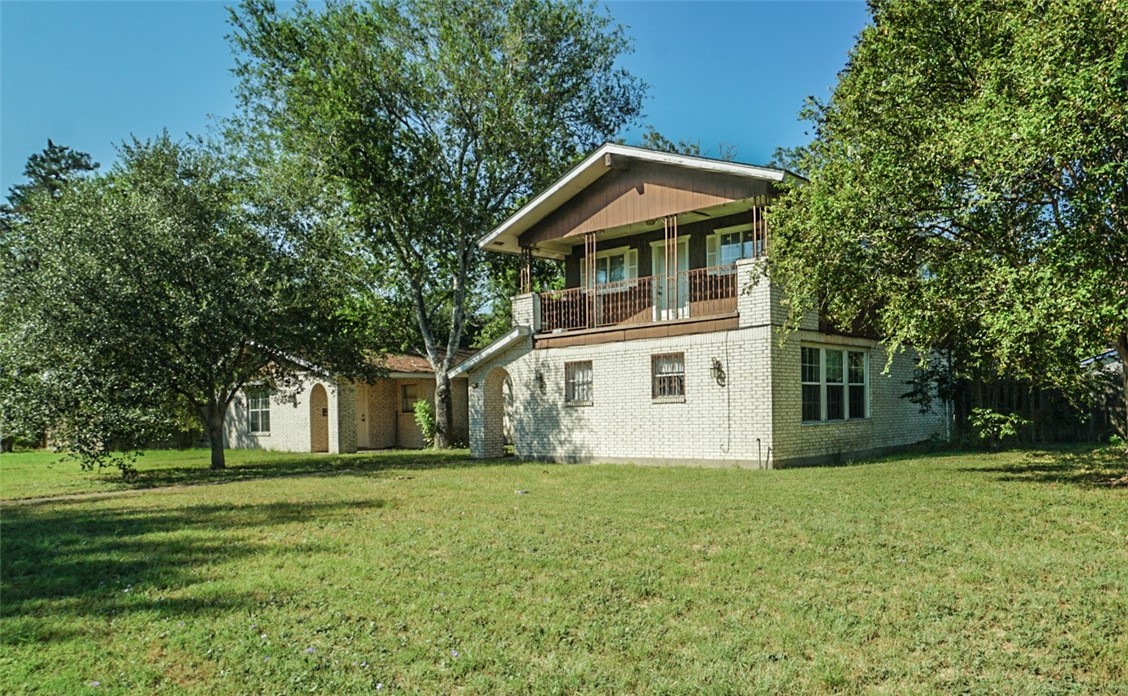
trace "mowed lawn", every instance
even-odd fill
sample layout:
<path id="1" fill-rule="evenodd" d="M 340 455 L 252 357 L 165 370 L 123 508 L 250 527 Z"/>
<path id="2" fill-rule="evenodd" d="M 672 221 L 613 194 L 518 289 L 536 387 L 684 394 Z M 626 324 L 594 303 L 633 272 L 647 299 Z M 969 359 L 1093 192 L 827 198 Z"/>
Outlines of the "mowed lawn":
<path id="1" fill-rule="evenodd" d="M 42 454 L 0 455 L 0 495 L 8 499 L 80 491 L 107 491 L 99 497 L 4 503 L 0 511 L 1 692 L 391 693 L 1128 693 L 1128 490 L 1106 485 L 1128 467 L 1123 454 L 1109 449 L 904 457 L 843 467 L 775 471 L 472 462 L 465 454 L 398 453 L 316 457 L 231 453 L 232 471 L 216 475 L 204 471 L 206 452 L 152 453 L 139 463 L 142 474 L 133 485 L 85 473 Z"/>

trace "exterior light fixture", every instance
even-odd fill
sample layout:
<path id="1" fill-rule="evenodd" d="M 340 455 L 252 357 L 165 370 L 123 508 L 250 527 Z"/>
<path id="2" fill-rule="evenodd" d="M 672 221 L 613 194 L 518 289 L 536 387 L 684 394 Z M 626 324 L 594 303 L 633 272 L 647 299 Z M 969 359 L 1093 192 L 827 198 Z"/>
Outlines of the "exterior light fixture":
<path id="1" fill-rule="evenodd" d="M 534 384 L 536 389 L 543 395 L 546 391 L 546 386 L 544 374 L 539 368 L 534 373 Z"/>
<path id="2" fill-rule="evenodd" d="M 724 387 L 726 384 L 726 374 L 721 363 L 718 358 L 713 358 L 710 372 L 713 378 L 719 386 Z"/>

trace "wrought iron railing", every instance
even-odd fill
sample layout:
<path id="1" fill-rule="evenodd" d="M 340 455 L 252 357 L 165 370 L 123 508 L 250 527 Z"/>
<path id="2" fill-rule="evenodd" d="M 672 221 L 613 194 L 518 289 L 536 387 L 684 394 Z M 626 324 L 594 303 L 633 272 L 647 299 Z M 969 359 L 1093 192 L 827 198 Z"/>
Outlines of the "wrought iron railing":
<path id="1" fill-rule="evenodd" d="M 593 288 L 574 288 L 540 293 L 541 332 L 546 333 L 620 325 L 653 323 L 667 320 L 736 312 L 737 278 L 735 266 L 730 264 L 679 272 L 668 276 L 649 276 L 597 285 Z"/>

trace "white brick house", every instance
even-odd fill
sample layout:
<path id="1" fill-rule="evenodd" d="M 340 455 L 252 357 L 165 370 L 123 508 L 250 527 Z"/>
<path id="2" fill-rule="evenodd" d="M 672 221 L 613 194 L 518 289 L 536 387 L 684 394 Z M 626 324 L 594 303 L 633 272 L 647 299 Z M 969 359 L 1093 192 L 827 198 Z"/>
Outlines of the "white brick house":
<path id="1" fill-rule="evenodd" d="M 519 457 L 557 461 L 609 461 L 774 467 L 829 461 L 885 451 L 925 440 L 944 429 L 942 415 L 921 415 L 914 404 L 900 397 L 913 373 L 915 355 L 901 352 L 888 361 L 884 346 L 869 338 L 831 333 L 811 315 L 795 333 L 780 332 L 786 313 L 781 291 L 766 280 L 752 284 L 769 241 L 764 211 L 785 171 L 607 144 L 479 241 L 483 249 L 563 261 L 567 289 L 536 293 L 528 287 L 513 302 L 514 330 L 451 371 L 451 377 L 469 377 L 469 441 L 474 457 L 500 456 L 505 439 L 511 439 Z"/>
<path id="2" fill-rule="evenodd" d="M 434 400 L 434 375 L 425 359 L 408 355 L 388 355 L 385 362 L 387 375 L 372 384 L 335 379 L 306 378 L 296 393 L 272 392 L 266 388 L 248 387 L 237 394 L 228 411 L 225 424 L 226 446 L 233 448 L 261 449 L 297 452 L 351 453 L 359 450 L 393 448 L 423 448 L 424 441 L 414 416 L 413 405 L 416 400 Z M 467 379 L 452 380 L 454 442 L 467 442 Z"/>

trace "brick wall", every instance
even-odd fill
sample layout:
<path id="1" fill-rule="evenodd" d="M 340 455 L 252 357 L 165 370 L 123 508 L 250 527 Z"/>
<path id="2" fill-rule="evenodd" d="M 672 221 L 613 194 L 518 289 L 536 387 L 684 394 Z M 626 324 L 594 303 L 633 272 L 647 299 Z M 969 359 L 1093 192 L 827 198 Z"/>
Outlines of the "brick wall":
<path id="1" fill-rule="evenodd" d="M 330 409 L 335 401 L 336 389 L 332 382 L 307 377 L 298 391 L 292 394 L 273 394 L 270 400 L 270 433 L 250 433 L 246 392 L 239 392 L 229 408 L 225 422 L 227 446 L 232 448 L 303 452 L 311 452 L 310 411 L 310 395 L 314 385 L 320 384 L 326 391 Z"/>
<path id="2" fill-rule="evenodd" d="M 511 298 L 511 310 L 514 326 L 527 326 L 536 332 L 540 327 L 540 302 L 538 293 L 529 293 L 520 295 Z"/>
<path id="3" fill-rule="evenodd" d="M 788 312 L 781 291 L 765 279 L 750 284 L 754 262 L 740 262 L 739 328 L 729 331 L 562 348 L 534 350 L 530 338 L 470 371 L 470 443 L 473 456 L 498 456 L 505 438 L 501 424 L 507 392 L 500 386 L 508 376 L 512 391 L 508 411 L 518 457 L 562 461 L 613 461 L 770 467 L 839 459 L 921 441 L 943 428 L 942 416 L 921 416 L 914 405 L 900 397 L 913 370 L 914 355 L 895 356 L 888 375 L 883 375 L 885 349 L 871 341 L 819 335 L 815 315 L 804 316 L 799 333 L 783 337 L 778 331 Z M 804 342 L 861 347 L 871 353 L 869 419 L 829 424 L 801 423 L 800 345 Z M 661 404 L 652 398 L 651 355 L 673 352 L 684 353 L 685 401 Z M 593 397 L 589 406 L 564 403 L 564 363 L 591 360 Z M 516 301 L 535 296 L 514 297 L 514 318 L 529 318 L 528 308 Z M 713 375 L 714 360 L 725 373 L 723 387 Z"/>
<path id="4" fill-rule="evenodd" d="M 396 443 L 396 433 L 399 403 L 395 381 L 388 379 L 381 379 L 369 386 L 368 392 L 369 446 L 373 448 L 387 448 L 394 447 Z"/>
<path id="5" fill-rule="evenodd" d="M 795 465 L 849 460 L 921 442 L 944 432 L 943 412 L 920 414 L 917 405 L 900 397 L 910 389 L 905 383 L 912 378 L 918 355 L 912 351 L 896 354 L 887 367 L 888 354 L 883 345 L 870 340 L 827 335 L 812 331 L 801 331 L 788 337 L 785 345 L 776 347 L 773 356 L 773 401 L 774 457 L 778 465 Z M 865 419 L 831 422 L 803 423 L 801 409 L 801 350 L 802 345 L 868 350 L 869 417 Z"/>
<path id="6" fill-rule="evenodd" d="M 335 410 L 335 420 L 331 422 L 330 435 L 330 452 L 343 453 L 355 453 L 357 449 L 356 424 L 357 420 L 356 407 L 356 387 L 351 381 L 337 380 L 335 394 L 331 393 L 330 398 L 330 412 L 332 418 Z"/>
<path id="7" fill-rule="evenodd" d="M 276 394 L 270 399 L 271 424 L 270 433 L 250 433 L 246 394 L 241 392 L 229 408 L 225 424 L 227 447 L 302 452 L 311 452 L 312 431 L 310 396 L 315 385 L 320 385 L 326 391 L 328 415 L 326 425 L 330 452 L 347 453 L 356 452 L 358 443 L 358 428 L 366 426 L 358 418 L 357 399 L 368 399 L 366 417 L 370 447 L 422 446 L 413 414 L 400 414 L 399 381 L 387 379 L 360 388 L 348 381 L 327 381 L 307 377 L 300 390 L 293 394 Z M 461 380 L 462 386 L 454 385 L 455 431 L 465 439 L 466 415 L 465 380 Z M 421 398 L 432 398 L 434 381 L 424 378 L 408 382 L 419 384 Z M 406 428 L 406 437 L 397 443 L 397 432 L 404 433 Z"/>

